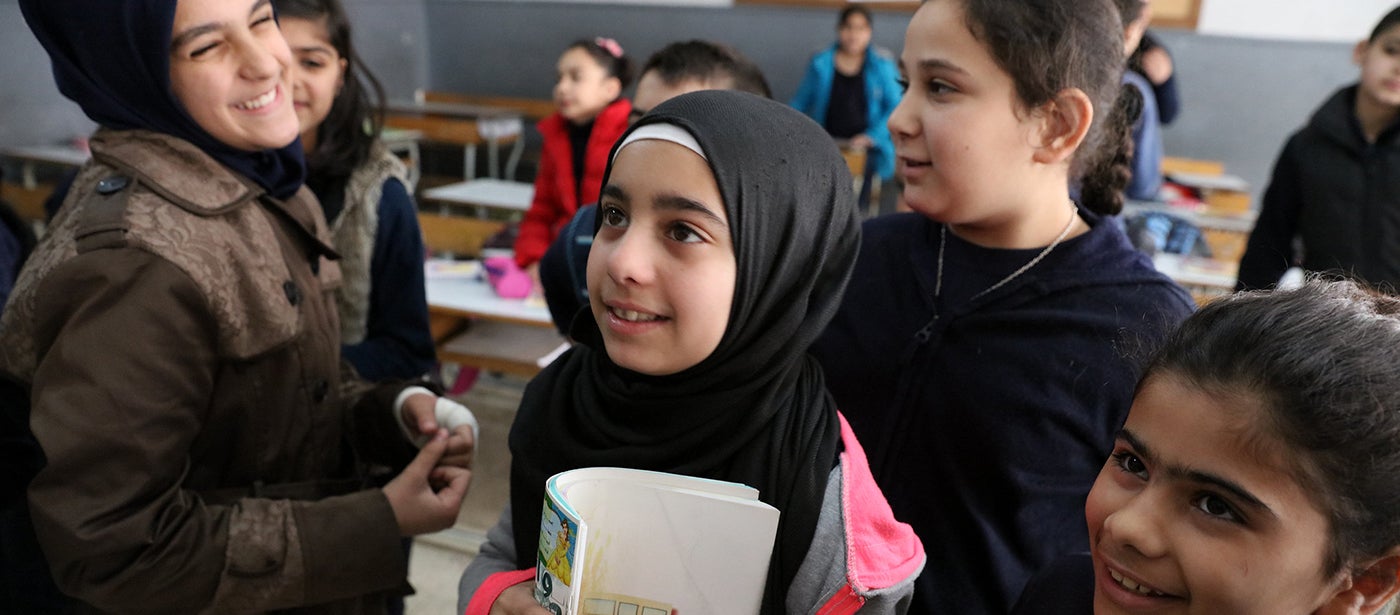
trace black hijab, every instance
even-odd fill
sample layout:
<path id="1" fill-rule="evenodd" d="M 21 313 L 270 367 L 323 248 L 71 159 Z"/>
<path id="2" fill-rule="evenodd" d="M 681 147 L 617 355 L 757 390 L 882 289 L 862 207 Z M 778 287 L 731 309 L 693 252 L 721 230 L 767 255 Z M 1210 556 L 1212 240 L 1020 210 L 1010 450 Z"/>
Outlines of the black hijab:
<path id="1" fill-rule="evenodd" d="M 50 57 L 56 83 L 63 94 L 80 105 L 86 114 L 100 125 L 114 129 L 142 129 L 163 133 L 188 141 L 240 175 L 246 176 L 277 198 L 287 198 L 299 189 L 306 173 L 299 138 L 281 149 L 250 152 L 231 147 L 213 138 L 189 116 L 170 88 L 170 45 L 177 0 L 20 0 L 21 11 L 33 32 Z"/>
<path id="2" fill-rule="evenodd" d="M 719 185 L 736 254 L 737 275 L 731 312 L 721 341 L 710 356 L 678 374 L 650 377 L 614 365 L 608 358 L 596 324 L 586 310 L 575 319 L 572 334 L 581 342 L 529 383 L 509 439 L 512 454 L 511 501 L 519 566 L 534 567 L 545 479 L 560 471 L 589 466 L 631 467 L 739 482 L 758 488 L 761 499 L 782 511 L 762 612 L 781 613 L 788 588 L 812 541 L 828 477 L 840 453 L 838 416 L 820 370 L 807 351 L 837 309 L 856 256 L 860 237 L 850 174 L 834 143 L 819 125 L 785 105 L 738 91 L 705 91 L 682 95 L 656 107 L 633 127 L 657 123 L 676 125 L 696 138 Z"/>

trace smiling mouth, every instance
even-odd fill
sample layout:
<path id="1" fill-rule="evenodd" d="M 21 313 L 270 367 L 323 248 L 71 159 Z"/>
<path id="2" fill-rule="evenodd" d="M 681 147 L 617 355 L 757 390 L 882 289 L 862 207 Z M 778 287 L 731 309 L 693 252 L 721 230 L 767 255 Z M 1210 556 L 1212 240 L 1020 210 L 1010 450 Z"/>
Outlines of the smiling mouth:
<path id="1" fill-rule="evenodd" d="M 613 316 L 623 321 L 641 323 L 658 321 L 665 319 L 657 315 L 629 310 L 625 310 L 609 307 L 608 312 Z"/>
<path id="2" fill-rule="evenodd" d="M 250 111 L 260 109 L 272 103 L 277 97 L 278 90 L 275 86 L 273 89 L 262 95 L 250 100 L 234 105 L 237 109 Z"/>
<path id="3" fill-rule="evenodd" d="M 1110 568 L 1109 567 L 1108 571 L 1111 578 L 1120 586 L 1128 590 L 1143 596 L 1164 598 L 1171 597 L 1171 595 L 1137 582 Z"/>
<path id="4" fill-rule="evenodd" d="M 922 167 L 931 166 L 931 161 L 918 161 L 907 158 L 900 158 L 906 167 Z"/>

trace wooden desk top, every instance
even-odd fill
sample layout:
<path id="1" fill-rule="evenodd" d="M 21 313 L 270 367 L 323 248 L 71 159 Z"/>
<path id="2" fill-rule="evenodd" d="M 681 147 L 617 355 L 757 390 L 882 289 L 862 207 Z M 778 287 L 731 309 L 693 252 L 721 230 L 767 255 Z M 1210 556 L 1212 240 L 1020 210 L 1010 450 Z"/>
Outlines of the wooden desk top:
<path id="1" fill-rule="evenodd" d="M 71 146 L 63 145 L 38 145 L 36 146 L 0 146 L 0 156 L 10 157 L 21 160 L 71 166 L 82 166 L 91 157 L 88 151 Z"/>
<path id="2" fill-rule="evenodd" d="M 444 185 L 423 191 L 422 196 L 424 200 L 441 201 L 459 205 L 501 209 L 519 212 L 523 212 L 529 209 L 534 195 L 534 185 L 529 183 L 486 178 Z"/>

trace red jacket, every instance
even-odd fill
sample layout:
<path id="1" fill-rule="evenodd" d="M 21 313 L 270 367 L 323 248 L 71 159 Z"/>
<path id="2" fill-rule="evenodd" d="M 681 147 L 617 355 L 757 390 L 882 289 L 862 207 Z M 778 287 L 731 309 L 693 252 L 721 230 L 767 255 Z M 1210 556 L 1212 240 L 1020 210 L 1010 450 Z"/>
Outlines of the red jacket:
<path id="1" fill-rule="evenodd" d="M 539 122 L 537 128 L 543 139 L 540 162 L 534 185 L 535 189 L 532 204 L 522 220 L 514 247 L 516 263 L 523 268 L 537 262 L 580 206 L 579 195 L 588 203 L 595 202 L 600 192 L 609 154 L 614 144 L 628 127 L 631 104 L 627 99 L 619 99 L 608 106 L 597 116 L 587 144 L 582 189 L 576 191 L 571 144 L 565 119 L 557 112 Z"/>

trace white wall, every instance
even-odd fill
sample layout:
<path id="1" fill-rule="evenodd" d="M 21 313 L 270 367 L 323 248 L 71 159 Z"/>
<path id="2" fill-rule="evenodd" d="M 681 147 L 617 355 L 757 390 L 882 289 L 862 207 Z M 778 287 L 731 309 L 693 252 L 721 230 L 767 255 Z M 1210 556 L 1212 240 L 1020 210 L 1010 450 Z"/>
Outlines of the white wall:
<path id="1" fill-rule="evenodd" d="M 1340 42 L 1355 42 L 1367 37 L 1379 19 L 1396 5 L 1396 0 L 1203 0 L 1197 30 L 1199 34 L 1290 40 Z"/>

